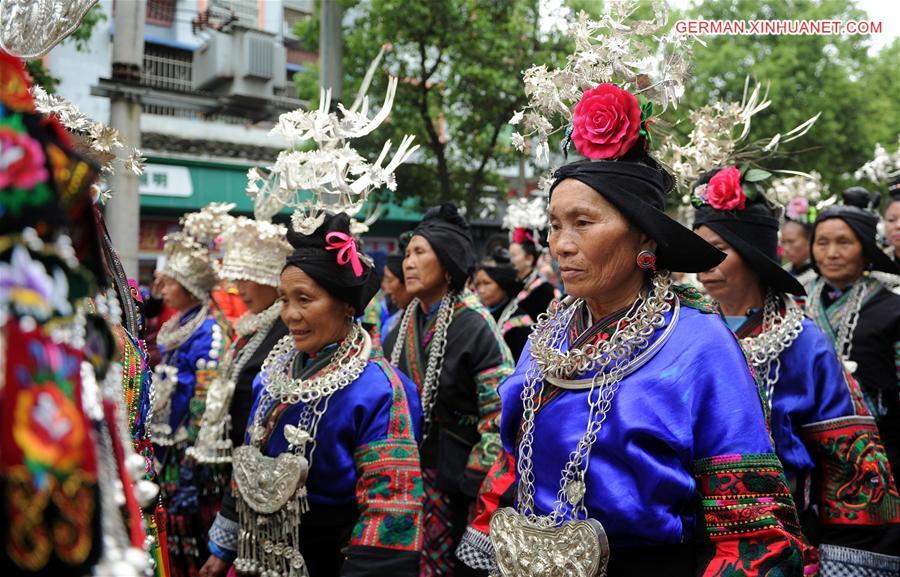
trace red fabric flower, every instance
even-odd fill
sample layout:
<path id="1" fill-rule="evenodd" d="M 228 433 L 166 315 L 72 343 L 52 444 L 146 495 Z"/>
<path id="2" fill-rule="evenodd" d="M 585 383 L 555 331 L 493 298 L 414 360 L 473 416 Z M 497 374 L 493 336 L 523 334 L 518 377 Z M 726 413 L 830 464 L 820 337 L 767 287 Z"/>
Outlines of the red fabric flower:
<path id="1" fill-rule="evenodd" d="M 0 127 L 0 189 L 12 188 L 29 189 L 48 178 L 48 173 L 45 166 L 45 155 L 39 143 L 28 135 L 24 133 L 19 133 L 8 127 Z"/>
<path id="2" fill-rule="evenodd" d="M 709 181 L 706 192 L 708 202 L 714 209 L 721 210 L 744 210 L 747 198 L 741 187 L 740 181 L 741 177 L 740 171 L 735 167 L 727 167 L 716 173 Z"/>
<path id="3" fill-rule="evenodd" d="M 641 110 L 636 97 L 629 92 L 609 83 L 605 83 L 585 92 L 574 110 L 572 140 L 578 152 L 590 159 L 616 159 L 626 154 L 635 144 L 639 137 L 641 118 Z"/>

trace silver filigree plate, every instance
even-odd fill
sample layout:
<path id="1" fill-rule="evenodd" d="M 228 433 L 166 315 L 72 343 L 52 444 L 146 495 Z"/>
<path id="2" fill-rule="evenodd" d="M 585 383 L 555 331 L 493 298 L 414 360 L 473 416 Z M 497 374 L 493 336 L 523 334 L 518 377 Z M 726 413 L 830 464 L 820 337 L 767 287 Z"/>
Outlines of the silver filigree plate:
<path id="1" fill-rule="evenodd" d="M 308 462 L 303 456 L 292 453 L 282 453 L 273 458 L 264 455 L 254 446 L 244 445 L 233 450 L 233 476 L 241 497 L 246 501 L 247 505 L 259 514 L 272 514 L 283 508 L 305 483 L 309 471 Z"/>
<path id="2" fill-rule="evenodd" d="M 497 565 L 502 577 L 593 577 L 605 575 L 609 554 L 609 546 L 605 531 L 600 523 L 593 519 L 564 522 L 561 527 L 545 527 L 531 521 L 507 506 L 496 511 L 490 522 L 490 536 L 495 552 Z"/>
<path id="3" fill-rule="evenodd" d="M 18 57 L 29 59 L 45 55 L 57 44 L 67 37 L 77 29 L 85 15 L 98 0 L 0 0 L 0 48 Z"/>

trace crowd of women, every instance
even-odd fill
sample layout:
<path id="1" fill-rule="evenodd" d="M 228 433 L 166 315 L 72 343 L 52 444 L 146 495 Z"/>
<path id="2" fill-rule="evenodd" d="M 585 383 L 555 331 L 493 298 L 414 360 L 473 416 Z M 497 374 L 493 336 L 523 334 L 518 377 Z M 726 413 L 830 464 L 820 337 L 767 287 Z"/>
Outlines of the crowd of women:
<path id="1" fill-rule="evenodd" d="M 770 173 L 755 163 L 776 145 L 688 157 L 700 140 L 654 148 L 650 126 L 653 92 L 637 80 L 578 83 L 561 146 L 581 156 L 556 168 L 542 196 L 512 203 L 505 245 L 476 248 L 466 217 L 451 203 L 430 209 L 377 270 L 360 237 L 367 225 L 354 219 L 371 189 L 395 186 L 392 174 L 415 150 L 408 138 L 384 167 L 390 143 L 371 165 L 348 144 L 386 120 L 397 80 L 391 79 L 382 112 L 369 119 L 364 84 L 356 103 L 338 118 L 325 91 L 318 109 L 285 114 L 277 129 L 310 142 L 317 154 L 286 150 L 267 171 L 250 171 L 248 188 L 256 208 L 253 218 L 230 215 L 233 205 L 215 204 L 183 217 L 178 231 L 167 236 L 157 288 L 172 314 L 148 345 L 145 299 L 117 261 L 98 202 L 99 162 L 58 115 L 40 113 L 20 60 L 0 52 L 0 235 L 0 483 L 3 574 L 101 575 L 179 577 L 467 576 L 895 576 L 900 574 L 900 498 L 894 473 L 900 465 L 900 178 L 875 191 L 851 187 L 837 201 L 788 212 L 765 188 Z M 211 293 L 225 282 L 235 287 L 247 311 L 232 323 Z M 694 211 L 686 227 L 665 211 L 680 181 Z M 525 126 L 543 114 L 540 91 L 532 90 Z M 294 210 L 289 227 L 274 221 L 285 209 Z"/>

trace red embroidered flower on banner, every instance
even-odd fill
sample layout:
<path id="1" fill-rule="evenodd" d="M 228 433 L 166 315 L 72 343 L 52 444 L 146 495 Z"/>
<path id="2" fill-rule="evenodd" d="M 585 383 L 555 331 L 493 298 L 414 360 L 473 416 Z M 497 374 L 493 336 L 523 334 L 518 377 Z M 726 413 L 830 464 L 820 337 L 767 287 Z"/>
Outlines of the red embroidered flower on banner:
<path id="1" fill-rule="evenodd" d="M 609 83 L 605 83 L 585 92 L 574 109 L 572 139 L 578 152 L 590 159 L 614 159 L 624 156 L 637 142 L 641 127 L 641 109 L 635 96 L 629 92 Z"/>
<path id="2" fill-rule="evenodd" d="M 25 133 L 20 133 L 8 127 L 0 127 L 0 189 L 12 188 L 29 189 L 48 178 L 48 174 L 45 164 L 45 155 L 39 143 Z"/>
<path id="3" fill-rule="evenodd" d="M 709 205 L 718 210 L 743 210 L 746 205 L 747 198 L 741 186 L 741 172 L 734 166 L 722 169 L 709 180 L 706 190 L 706 194 Z"/>

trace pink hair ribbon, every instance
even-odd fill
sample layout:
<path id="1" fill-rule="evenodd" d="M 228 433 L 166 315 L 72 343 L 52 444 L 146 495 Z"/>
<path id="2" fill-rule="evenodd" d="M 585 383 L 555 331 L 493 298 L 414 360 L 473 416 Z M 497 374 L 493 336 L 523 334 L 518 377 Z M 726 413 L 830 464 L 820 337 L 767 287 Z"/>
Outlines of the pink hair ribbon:
<path id="1" fill-rule="evenodd" d="M 355 276 L 360 277 L 363 273 L 363 268 L 357 250 L 356 242 L 350 235 L 340 232 L 331 232 L 326 235 L 325 239 L 327 243 L 326 250 L 337 250 L 337 264 L 344 265 L 350 263 Z"/>

